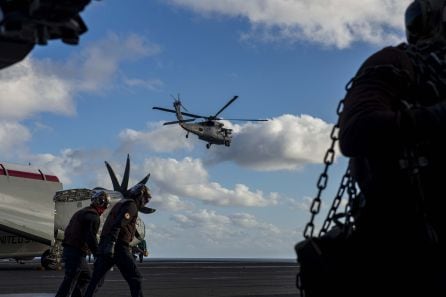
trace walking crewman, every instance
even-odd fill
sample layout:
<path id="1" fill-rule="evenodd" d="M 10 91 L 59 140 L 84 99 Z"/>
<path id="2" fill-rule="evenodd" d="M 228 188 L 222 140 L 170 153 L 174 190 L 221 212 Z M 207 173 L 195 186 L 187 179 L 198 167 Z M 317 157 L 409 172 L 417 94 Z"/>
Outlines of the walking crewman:
<path id="1" fill-rule="evenodd" d="M 83 296 L 82 292 L 90 280 L 90 270 L 86 261 L 86 256 L 89 251 L 96 256 L 98 246 L 97 235 L 100 223 L 100 215 L 106 210 L 110 203 L 110 197 L 106 192 L 101 190 L 93 193 L 90 206 L 80 209 L 74 214 L 65 230 L 63 244 L 63 257 L 65 264 L 65 275 L 56 295 L 56 297 L 74 296 L 79 297 Z"/>
<path id="2" fill-rule="evenodd" d="M 85 297 L 90 297 L 94 295 L 96 288 L 101 280 L 110 269 L 115 265 L 118 267 L 122 275 L 127 282 L 129 286 L 132 297 L 143 297 L 141 281 L 141 275 L 131 252 L 130 243 L 134 238 L 136 231 L 136 223 L 138 216 L 138 211 L 142 209 L 151 199 L 151 195 L 148 189 L 145 185 L 140 183 L 131 188 L 127 193 L 126 197 L 113 206 L 104 224 L 101 235 L 98 251 L 98 256 L 94 266 L 93 275 L 86 292 Z"/>

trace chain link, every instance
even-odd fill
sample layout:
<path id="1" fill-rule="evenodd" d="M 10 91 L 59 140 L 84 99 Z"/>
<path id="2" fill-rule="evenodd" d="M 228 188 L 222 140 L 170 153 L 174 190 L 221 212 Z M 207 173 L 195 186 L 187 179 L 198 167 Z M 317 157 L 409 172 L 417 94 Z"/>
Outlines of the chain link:
<path id="1" fill-rule="evenodd" d="M 331 144 L 326 153 L 324 157 L 324 170 L 320 175 L 317 182 L 317 188 L 318 190 L 316 195 L 313 199 L 311 204 L 310 209 L 311 216 L 309 221 L 305 226 L 303 234 L 304 238 L 308 238 L 313 237 L 314 231 L 314 220 L 316 216 L 320 211 L 321 205 L 321 198 L 322 192 L 326 189 L 328 182 L 328 173 L 329 167 L 333 164 L 335 156 L 335 146 L 338 139 L 339 129 L 339 117 L 342 111 L 343 107 L 344 100 L 342 99 L 339 103 L 337 108 L 337 112 L 338 118 L 337 123 L 334 125 L 330 134 Z"/>

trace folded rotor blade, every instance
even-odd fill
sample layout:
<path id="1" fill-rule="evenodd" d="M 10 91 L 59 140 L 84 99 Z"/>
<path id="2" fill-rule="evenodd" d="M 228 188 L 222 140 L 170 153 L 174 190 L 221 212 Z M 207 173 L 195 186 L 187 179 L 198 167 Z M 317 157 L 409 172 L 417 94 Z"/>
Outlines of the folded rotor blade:
<path id="1" fill-rule="evenodd" d="M 112 168 L 108 162 L 106 161 L 105 160 L 105 164 L 110 176 L 112 183 L 114 192 L 115 191 L 121 192 L 121 188 L 114 172 Z"/>
<path id="2" fill-rule="evenodd" d="M 129 178 L 130 168 L 130 164 L 129 153 L 127 156 L 126 164 L 125 168 L 124 173 L 121 184 L 121 192 L 123 192 L 127 191 Z"/>
<path id="3" fill-rule="evenodd" d="M 150 173 L 144 177 L 138 184 L 146 184 L 150 177 Z"/>
<path id="4" fill-rule="evenodd" d="M 152 213 L 156 211 L 156 209 L 147 207 L 144 207 L 140 210 L 139 210 L 141 213 L 148 214 Z"/>

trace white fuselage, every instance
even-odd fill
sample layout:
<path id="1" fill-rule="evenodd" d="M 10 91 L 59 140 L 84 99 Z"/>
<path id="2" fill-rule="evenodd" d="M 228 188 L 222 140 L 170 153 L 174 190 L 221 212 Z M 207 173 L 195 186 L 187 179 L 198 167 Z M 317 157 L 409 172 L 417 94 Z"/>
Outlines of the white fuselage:
<path id="1" fill-rule="evenodd" d="M 0 242 L 0 258 L 7 258 L 11 257 L 11 251 L 15 245 L 17 255 L 24 253 L 28 255 L 33 253 L 37 256 L 41 256 L 43 247 L 49 248 L 54 238 L 54 206 L 53 197 L 56 192 L 62 189 L 62 185 L 56 176 L 31 166 L 24 166 L 4 163 L 0 163 L 0 229 L 1 233 Z"/>
<path id="2" fill-rule="evenodd" d="M 45 251 L 49 249 L 48 245 L 33 241 L 33 240 L 0 230 L 0 258 L 13 258 L 18 260 L 21 259 L 31 259 L 35 257 L 41 256 Z"/>

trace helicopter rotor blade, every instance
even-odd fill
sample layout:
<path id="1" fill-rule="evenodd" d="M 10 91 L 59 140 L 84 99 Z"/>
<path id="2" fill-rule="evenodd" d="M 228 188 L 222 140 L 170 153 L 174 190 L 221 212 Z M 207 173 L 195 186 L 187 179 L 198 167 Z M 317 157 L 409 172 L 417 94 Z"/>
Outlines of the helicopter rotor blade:
<path id="1" fill-rule="evenodd" d="M 152 107 L 152 109 L 154 109 L 168 112 L 175 113 L 176 113 L 176 111 L 172 109 L 170 109 L 159 107 Z"/>
<path id="2" fill-rule="evenodd" d="M 237 95 L 235 96 L 226 103 L 213 117 L 210 118 L 214 119 L 225 109 L 231 104 L 239 97 Z"/>
<path id="3" fill-rule="evenodd" d="M 209 118 L 204 116 L 183 112 L 181 112 L 182 115 L 187 116 L 193 117 L 196 118 Z M 175 110 L 159 107 L 153 107 L 152 109 L 160 110 L 163 111 L 167 112 L 176 113 L 176 111 Z"/>
<path id="4" fill-rule="evenodd" d="M 176 121 L 166 122 L 162 124 L 164 125 L 179 124 L 179 123 L 190 122 L 195 121 L 195 119 L 187 119 L 185 120 L 180 121 Z"/>
<path id="5" fill-rule="evenodd" d="M 237 121 L 268 121 L 268 119 L 224 119 L 222 120 Z"/>

